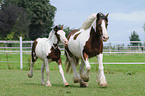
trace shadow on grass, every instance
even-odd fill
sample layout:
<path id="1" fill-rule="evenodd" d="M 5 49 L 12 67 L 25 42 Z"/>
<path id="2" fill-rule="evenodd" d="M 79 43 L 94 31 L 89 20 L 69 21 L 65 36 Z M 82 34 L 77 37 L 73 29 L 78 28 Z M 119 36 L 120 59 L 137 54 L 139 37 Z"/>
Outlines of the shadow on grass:
<path id="1" fill-rule="evenodd" d="M 64 88 L 83 88 L 78 85 L 69 85 L 68 87 L 65 87 L 63 84 L 54 84 L 52 83 L 52 87 L 64 87 Z M 28 85 L 28 86 L 45 86 L 45 85 L 42 85 L 37 83 L 23 83 L 24 85 Z M 47 86 L 46 87 L 47 87 Z"/>
<path id="2" fill-rule="evenodd" d="M 69 85 L 68 87 L 64 87 L 64 85 L 62 84 L 52 84 L 52 88 L 53 86 L 58 87 L 71 88 L 82 88 L 78 85 Z"/>
<path id="3" fill-rule="evenodd" d="M 33 85 L 38 86 L 43 86 L 43 85 L 36 83 L 22 83 L 25 85 L 33 86 L 31 85 L 35 86 Z"/>

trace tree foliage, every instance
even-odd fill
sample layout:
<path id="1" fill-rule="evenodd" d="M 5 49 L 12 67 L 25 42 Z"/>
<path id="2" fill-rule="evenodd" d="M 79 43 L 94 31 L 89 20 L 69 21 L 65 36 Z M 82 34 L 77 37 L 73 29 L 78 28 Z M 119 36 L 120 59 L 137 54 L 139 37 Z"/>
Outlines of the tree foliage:
<path id="1" fill-rule="evenodd" d="M 24 32 L 26 32 L 28 26 L 24 23 L 28 22 L 26 16 L 27 18 L 26 12 L 21 8 L 13 4 L 9 4 L 9 6 L 4 5 L 2 6 L 2 10 L 0 14 L 0 31 L 1 37 L 2 39 L 6 39 L 7 35 L 11 33 L 12 32 L 16 33 L 15 34 L 13 39 L 19 39 L 17 38 L 21 35 L 19 34 L 24 34 Z"/>
<path id="2" fill-rule="evenodd" d="M 47 36 L 50 31 L 52 26 L 53 26 L 54 18 L 56 9 L 55 7 L 51 5 L 49 0 L 3 0 L 3 3 L 0 10 L 0 33 L 2 34 L 1 38 L 7 38 L 7 35 L 14 33 L 14 39 L 17 39 L 17 37 L 22 36 L 26 39 L 31 39 L 33 40 L 39 37 L 46 36 Z"/>
<path id="3" fill-rule="evenodd" d="M 31 34 L 30 33 L 30 37 L 33 39 L 36 39 L 37 37 L 48 36 L 48 34 L 51 30 L 51 28 L 53 25 L 54 15 L 56 10 L 57 9 L 46 2 L 44 2 L 49 0 L 43 0 L 43 2 L 40 0 L 37 1 L 39 2 L 32 2 L 31 10 L 33 13 L 32 12 L 31 22 L 30 26 L 29 26 Z"/>
<path id="4" fill-rule="evenodd" d="M 130 34 L 132 35 L 129 37 L 130 41 L 141 41 L 138 34 L 134 31 Z M 140 45 L 141 47 L 141 43 L 139 43 L 131 42 L 132 47 L 133 46 L 137 46 Z"/>

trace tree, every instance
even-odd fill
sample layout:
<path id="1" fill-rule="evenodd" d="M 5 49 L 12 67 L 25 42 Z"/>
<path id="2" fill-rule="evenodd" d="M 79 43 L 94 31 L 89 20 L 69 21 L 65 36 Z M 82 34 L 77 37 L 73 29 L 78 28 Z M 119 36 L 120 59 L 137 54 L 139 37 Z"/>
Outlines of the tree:
<path id="1" fill-rule="evenodd" d="M 19 11 L 19 13 L 23 13 L 23 15 L 20 14 L 15 17 L 14 18 L 12 13 L 12 17 L 9 14 L 10 18 L 12 18 L 13 22 L 9 23 L 11 24 L 2 22 L 1 21 L 0 19 L 0 24 L 6 24 L 11 25 L 4 28 L 2 26 L 0 30 L 2 34 L 3 32 L 7 33 L 6 32 L 8 33 L 4 35 L 8 35 L 7 34 L 12 32 L 18 33 L 18 31 L 22 31 L 18 34 L 25 36 L 27 40 L 29 38 L 33 40 L 39 37 L 46 36 L 48 35 L 50 31 L 52 26 L 53 26 L 54 18 L 56 9 L 55 7 L 51 5 L 49 0 L 3 0 L 2 8 L 0 10 L 3 11 L 4 11 L 4 6 L 8 8 L 10 13 L 14 12 L 14 13 L 18 12 L 16 10 L 14 11 L 10 11 L 14 9 L 9 7 L 10 5 L 14 5 L 21 9 L 24 9 L 20 11 L 24 11 L 25 13 Z M 2 30 L 7 28 L 8 27 L 9 30 L 5 31 L 1 31 Z M 9 18 L 5 18 L 5 21 L 9 21 Z M 22 24 L 24 25 L 21 27 L 20 25 L 22 25 Z M 6 15 L 2 15 L 3 17 Z M 23 30 L 22 27 L 25 28 Z M 1 11 L 0 13 L 2 13 Z"/>
<path id="2" fill-rule="evenodd" d="M 31 19 L 31 23 L 29 27 L 29 31 L 31 32 L 30 35 L 31 39 L 33 39 L 33 40 L 39 37 L 48 36 L 48 35 L 51 30 L 52 25 L 53 27 L 54 17 L 56 9 L 54 6 L 50 5 L 49 0 L 39 0 L 36 2 L 32 2 L 31 8 L 30 8 L 33 13 Z"/>
<path id="3" fill-rule="evenodd" d="M 9 38 L 6 38 L 10 36 L 6 36 L 11 34 L 13 33 L 13 35 L 12 35 L 11 36 L 11 40 L 12 39 L 16 39 L 14 40 L 19 39 L 17 38 L 23 34 L 24 36 L 25 32 L 29 31 L 28 30 L 28 27 L 29 23 L 28 25 L 27 15 L 25 11 L 24 12 L 23 8 L 21 8 L 13 4 L 9 4 L 9 6 L 7 6 L 3 4 L 2 7 L 2 9 L 0 13 L 0 29 L 1 39 L 7 39 Z M 12 37 L 13 36 L 13 38 Z"/>
<path id="4" fill-rule="evenodd" d="M 141 41 L 138 34 L 134 31 L 133 30 L 133 34 L 132 32 L 130 38 L 129 36 L 130 41 Z M 137 46 L 140 45 L 141 47 L 141 43 L 137 42 L 138 43 L 134 42 L 131 42 L 132 47 L 133 46 Z"/>

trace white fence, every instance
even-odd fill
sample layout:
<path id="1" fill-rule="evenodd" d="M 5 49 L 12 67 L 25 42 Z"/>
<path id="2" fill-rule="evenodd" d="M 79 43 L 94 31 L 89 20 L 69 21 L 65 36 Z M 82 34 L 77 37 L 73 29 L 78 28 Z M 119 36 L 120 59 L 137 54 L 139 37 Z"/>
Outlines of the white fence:
<path id="1" fill-rule="evenodd" d="M 128 41 L 112 41 L 108 42 L 105 42 L 103 47 L 104 47 L 103 53 L 107 54 L 122 53 L 145 53 L 145 41 L 130 41 L 132 42 Z M 22 59 L 23 59 L 22 55 L 23 57 L 22 53 L 26 53 L 29 54 L 31 53 L 31 49 L 33 42 L 34 41 L 22 41 L 22 40 L 21 36 L 19 41 L 2 41 L 1 39 L 0 44 L 0 54 L 10 53 L 11 54 L 20 54 L 20 69 L 24 68 L 23 67 L 22 64 L 23 66 L 22 62 L 23 64 Z M 112 63 L 106 63 L 108 62 L 104 63 L 105 64 L 137 64 L 135 63 L 124 63 L 126 62 L 122 63 L 116 63 L 118 62 Z M 63 49 L 63 44 L 60 44 L 60 47 L 63 53 L 64 47 Z M 145 62 L 138 62 L 140 63 L 136 63 L 139 64 L 145 64 Z M 137 46 L 132 46 L 131 43 L 133 43 Z M 8 62 L 6 61 L 0 61 L 1 62 Z M 14 62 L 13 60 L 12 62 Z"/>

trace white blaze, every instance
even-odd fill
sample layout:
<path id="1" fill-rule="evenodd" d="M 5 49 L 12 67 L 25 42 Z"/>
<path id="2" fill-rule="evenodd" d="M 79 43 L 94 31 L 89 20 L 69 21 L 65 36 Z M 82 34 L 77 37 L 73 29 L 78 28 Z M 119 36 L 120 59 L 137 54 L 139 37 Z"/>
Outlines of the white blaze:
<path id="1" fill-rule="evenodd" d="M 102 19 L 102 24 L 101 24 L 103 35 L 103 37 L 108 37 L 107 29 L 105 23 L 104 19 L 103 21 Z"/>

